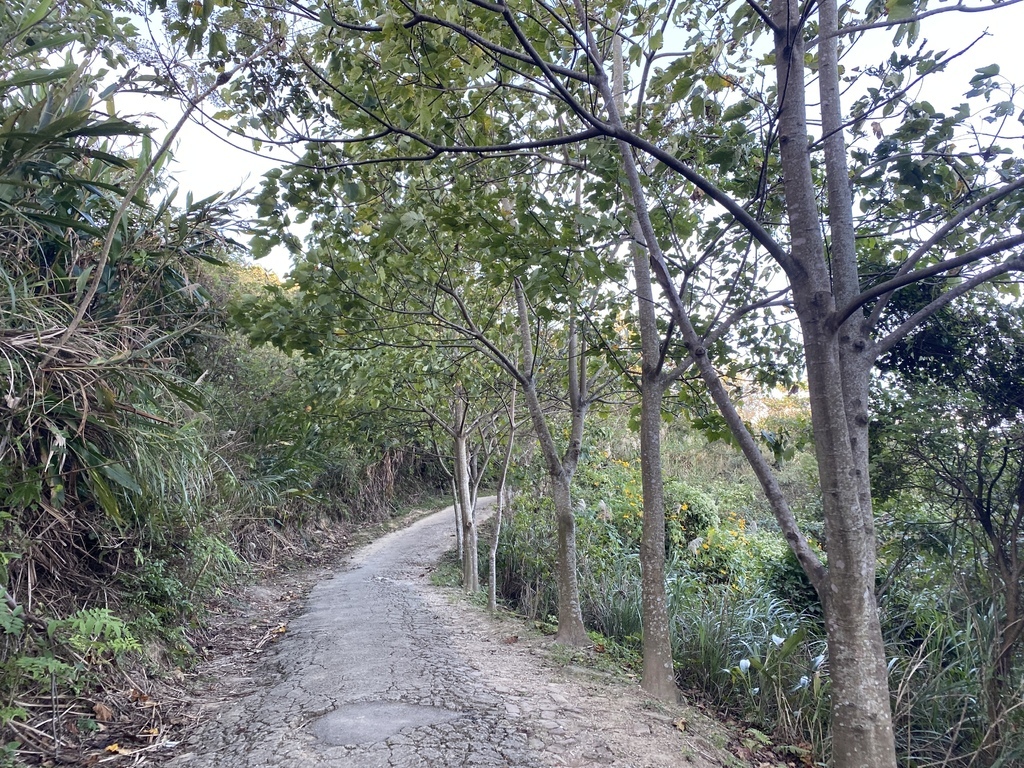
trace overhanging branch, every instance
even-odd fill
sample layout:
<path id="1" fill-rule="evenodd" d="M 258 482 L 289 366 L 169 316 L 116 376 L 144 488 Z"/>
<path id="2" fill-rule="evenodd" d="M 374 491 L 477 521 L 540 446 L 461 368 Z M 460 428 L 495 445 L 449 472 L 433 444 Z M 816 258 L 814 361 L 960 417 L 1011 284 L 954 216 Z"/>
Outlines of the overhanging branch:
<path id="1" fill-rule="evenodd" d="M 1009 250 L 1024 243 L 1024 232 L 973 250 L 961 256 L 943 261 L 929 267 L 905 274 L 877 285 L 863 292 L 840 310 L 836 311 L 830 320 L 832 327 L 838 328 L 862 306 L 874 299 L 891 293 L 896 290 L 924 279 L 972 264 L 989 257 Z M 1021 258 L 1018 256 L 1011 259 L 1006 263 L 1013 263 Z"/>

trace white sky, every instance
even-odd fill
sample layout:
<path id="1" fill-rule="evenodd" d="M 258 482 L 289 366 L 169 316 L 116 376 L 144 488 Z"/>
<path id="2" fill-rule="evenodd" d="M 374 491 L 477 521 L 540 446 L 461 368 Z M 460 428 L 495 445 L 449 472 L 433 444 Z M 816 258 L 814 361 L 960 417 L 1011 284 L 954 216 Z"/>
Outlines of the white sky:
<path id="1" fill-rule="evenodd" d="M 931 79 L 922 98 L 928 98 L 940 112 L 960 103 L 967 83 L 976 68 L 997 62 L 1010 81 L 1024 85 L 1024 58 L 1021 37 L 1024 32 L 1024 3 L 1015 6 L 986 13 L 947 13 L 925 20 L 923 36 L 934 50 L 959 50 L 987 29 L 991 35 L 942 74 Z M 258 156 L 234 148 L 200 125 L 190 124 L 183 129 L 175 153 L 175 159 L 170 170 L 184 192 L 191 191 L 198 198 L 239 187 L 258 188 L 261 175 L 276 164 L 268 155 Z M 890 30 L 875 30 L 858 47 L 858 59 L 879 62 L 889 54 L 894 33 Z M 259 261 L 260 265 L 283 275 L 291 268 L 288 257 L 280 252 Z M 171 115 L 167 119 L 171 125 L 179 115 Z"/>

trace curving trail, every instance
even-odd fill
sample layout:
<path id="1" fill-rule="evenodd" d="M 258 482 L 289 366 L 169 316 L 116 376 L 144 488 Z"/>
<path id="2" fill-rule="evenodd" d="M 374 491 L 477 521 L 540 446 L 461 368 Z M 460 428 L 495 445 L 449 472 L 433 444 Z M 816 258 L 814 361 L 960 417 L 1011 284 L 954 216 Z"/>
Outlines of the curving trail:
<path id="1" fill-rule="evenodd" d="M 445 768 L 449 766 L 524 768 L 555 766 L 614 766 L 618 768 L 658 768 L 721 765 L 724 754 L 712 746 L 710 732 L 702 734 L 701 717 L 692 711 L 646 704 L 634 686 L 582 668 L 575 671 L 552 667 L 550 644 L 538 637 L 518 638 L 523 626 L 511 619 L 495 619 L 429 583 L 429 573 L 454 541 L 451 508 L 383 537 L 356 553 L 334 576 L 313 588 L 304 613 L 292 621 L 287 633 L 263 662 L 261 686 L 204 713 L 204 724 L 189 740 L 189 752 L 167 762 L 169 766 L 252 768 Z M 685 735 L 673 724 L 684 715 L 688 721 Z"/>

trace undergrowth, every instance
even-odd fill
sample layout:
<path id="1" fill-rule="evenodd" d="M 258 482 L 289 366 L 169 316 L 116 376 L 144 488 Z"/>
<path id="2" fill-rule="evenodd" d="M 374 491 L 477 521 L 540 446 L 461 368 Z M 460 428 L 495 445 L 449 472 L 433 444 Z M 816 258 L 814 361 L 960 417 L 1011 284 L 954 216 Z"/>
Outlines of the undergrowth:
<path id="1" fill-rule="evenodd" d="M 685 479 L 666 482 L 667 588 L 677 682 L 684 691 L 747 723 L 753 732 L 767 734 L 774 748 L 799 760 L 829 763 L 829 662 L 820 606 L 816 594 L 783 541 L 752 479 L 730 450 L 676 429 L 668 432 L 666 465 L 685 471 Z M 888 586 L 881 607 L 890 663 L 890 682 L 900 764 L 908 768 L 927 765 L 948 768 L 988 765 L 1006 768 L 1020 763 L 1024 749 L 1016 740 L 1003 738 L 992 752 L 991 733 L 1020 733 L 1024 708 L 1014 708 L 994 720 L 985 712 L 983 683 L 994 623 L 991 614 L 948 579 L 949 561 L 921 556 Z M 578 470 L 574 490 L 582 613 L 597 645 L 630 667 L 638 663 L 641 639 L 639 538 L 642 521 L 639 462 L 634 455 L 591 449 Z M 502 534 L 498 556 L 498 590 L 510 608 L 538 622 L 552 621 L 557 609 L 552 557 L 555 535 L 552 508 L 539 482 L 533 487 L 528 478 L 520 480 L 520 492 Z M 814 547 L 821 530 L 813 461 L 799 454 L 780 471 Z"/>

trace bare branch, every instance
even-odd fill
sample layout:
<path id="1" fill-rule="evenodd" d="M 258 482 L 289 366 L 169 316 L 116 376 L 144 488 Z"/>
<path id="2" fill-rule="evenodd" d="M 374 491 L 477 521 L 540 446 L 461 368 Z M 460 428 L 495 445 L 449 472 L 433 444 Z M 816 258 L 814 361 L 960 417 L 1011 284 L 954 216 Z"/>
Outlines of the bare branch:
<path id="1" fill-rule="evenodd" d="M 1022 0 L 1002 0 L 1004 1 L 982 6 L 972 6 L 961 4 L 928 10 L 909 17 L 898 19 L 888 19 L 881 21 L 863 24 L 846 26 L 830 34 L 829 37 L 837 37 L 855 34 L 874 29 L 887 28 L 915 23 L 934 15 L 951 12 L 972 13 L 980 13 L 1014 5 Z M 820 43 L 820 38 L 814 38 L 806 44 L 808 49 Z"/>
<path id="2" fill-rule="evenodd" d="M 830 319 L 834 327 L 838 327 L 853 315 L 858 309 L 875 298 L 888 294 L 900 288 L 930 277 L 969 265 L 986 258 L 1011 249 L 1024 243 L 1024 232 L 980 247 L 958 257 L 946 260 L 931 266 L 889 280 L 864 291 L 841 309 L 836 311 Z M 1010 259 L 1007 263 L 1012 263 L 1021 257 L 1017 256 Z"/>
<path id="3" fill-rule="evenodd" d="M 883 339 L 875 344 L 874 351 L 877 357 L 884 354 L 913 330 L 938 311 L 960 296 L 997 277 L 1012 271 L 1024 271 L 1024 255 L 1016 255 L 1010 259 L 957 285 L 918 311 Z M 1024 242 L 1024 235 L 1020 238 Z"/>
<path id="4" fill-rule="evenodd" d="M 776 34 L 780 34 L 781 31 L 757 0 L 746 0 L 747 3 L 770 29 Z"/>
<path id="5" fill-rule="evenodd" d="M 965 208 L 936 230 L 932 236 L 915 250 L 901 266 L 895 277 L 900 277 L 908 272 L 935 246 L 958 227 L 964 221 L 972 215 L 989 205 L 1002 199 L 1013 192 L 1024 187 L 1024 176 L 1015 181 L 1008 183 L 1002 187 L 979 199 L 969 206 Z M 889 294 L 880 295 L 879 305 L 875 307 L 871 314 L 870 321 L 871 327 L 876 323 L 889 298 Z"/>

